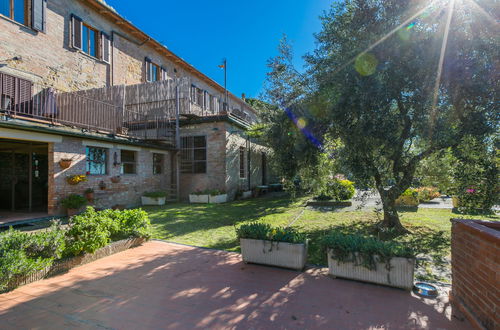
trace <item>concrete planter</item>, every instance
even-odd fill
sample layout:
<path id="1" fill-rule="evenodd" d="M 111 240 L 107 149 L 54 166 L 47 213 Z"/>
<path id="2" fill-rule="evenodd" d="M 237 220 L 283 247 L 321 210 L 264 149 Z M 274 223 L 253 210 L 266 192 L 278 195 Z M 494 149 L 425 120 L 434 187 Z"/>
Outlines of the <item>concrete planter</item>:
<path id="1" fill-rule="evenodd" d="M 165 205 L 166 198 L 164 197 L 150 198 L 152 197 L 141 196 L 141 199 L 142 205 L 153 205 L 158 206 Z"/>
<path id="2" fill-rule="evenodd" d="M 307 243 L 296 244 L 263 240 L 247 239 L 241 238 L 240 241 L 241 251 L 244 263 L 254 263 L 301 270 L 304 268 L 306 261 L 308 248 Z"/>
<path id="3" fill-rule="evenodd" d="M 221 203 L 226 203 L 228 200 L 228 195 L 226 194 L 223 194 L 219 195 L 213 195 L 215 196 L 209 195 L 209 201 L 207 202 L 216 204 Z"/>
<path id="4" fill-rule="evenodd" d="M 189 198 L 190 203 L 208 203 L 209 201 L 209 195 L 203 195 L 191 194 L 190 193 Z"/>
<path id="5" fill-rule="evenodd" d="M 252 191 L 250 190 L 248 191 L 243 191 L 241 197 L 241 199 L 247 199 L 252 197 Z"/>
<path id="6" fill-rule="evenodd" d="M 390 260 L 390 267 L 384 262 L 379 262 L 377 256 L 374 256 L 376 261 L 376 270 L 371 270 L 365 267 L 358 262 L 353 261 L 341 262 L 333 258 L 330 249 L 328 251 L 328 257 L 329 275 L 349 279 L 373 283 L 400 288 L 407 290 L 411 290 L 413 286 L 414 277 L 415 259 L 395 257 Z"/>

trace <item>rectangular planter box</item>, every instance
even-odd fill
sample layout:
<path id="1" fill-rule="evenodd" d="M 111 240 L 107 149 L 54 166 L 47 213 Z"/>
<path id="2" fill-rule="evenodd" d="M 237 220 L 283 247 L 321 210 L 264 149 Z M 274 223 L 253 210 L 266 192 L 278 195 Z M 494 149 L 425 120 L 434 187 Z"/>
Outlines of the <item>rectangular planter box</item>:
<path id="1" fill-rule="evenodd" d="M 142 205 L 165 205 L 166 198 L 164 197 L 153 198 L 144 196 L 141 196 L 141 199 Z"/>
<path id="2" fill-rule="evenodd" d="M 214 204 L 222 203 L 226 203 L 228 199 L 228 198 L 227 194 L 223 194 L 219 195 L 214 195 L 216 196 L 209 195 L 209 203 L 216 203 Z"/>
<path id="3" fill-rule="evenodd" d="M 252 197 L 252 191 L 250 190 L 248 191 L 243 191 L 242 194 L 241 199 L 247 199 Z"/>
<path id="4" fill-rule="evenodd" d="M 209 201 L 209 195 L 199 195 L 191 194 L 190 193 L 189 198 L 190 203 L 208 203 Z"/>
<path id="5" fill-rule="evenodd" d="M 305 266 L 307 255 L 307 243 L 299 244 L 295 244 L 283 242 L 276 242 L 264 240 L 246 239 L 241 238 L 240 241 L 241 250 L 243 261 L 247 263 L 255 263 L 294 269 L 298 270 L 302 270 Z"/>
<path id="6" fill-rule="evenodd" d="M 329 275 L 349 279 L 373 283 L 410 290 L 412 289 L 414 280 L 415 259 L 395 257 L 390 260 L 390 270 L 388 270 L 385 262 L 376 262 L 376 270 L 371 270 L 361 265 L 356 264 L 352 261 L 346 262 L 340 262 L 332 258 L 331 250 L 328 250 L 328 259 Z"/>

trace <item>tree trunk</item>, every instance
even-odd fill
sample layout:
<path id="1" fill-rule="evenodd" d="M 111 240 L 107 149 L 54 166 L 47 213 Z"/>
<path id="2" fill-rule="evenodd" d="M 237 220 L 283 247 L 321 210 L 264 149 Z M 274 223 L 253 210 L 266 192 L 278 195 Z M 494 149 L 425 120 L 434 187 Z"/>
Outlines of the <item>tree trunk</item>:
<path id="1" fill-rule="evenodd" d="M 383 227 L 393 229 L 397 232 L 402 234 L 404 233 L 408 233 L 408 230 L 401 224 L 395 203 L 396 197 L 395 197 L 382 188 L 381 192 L 379 188 L 379 193 L 381 197 L 383 208 L 384 218 L 381 224 Z"/>

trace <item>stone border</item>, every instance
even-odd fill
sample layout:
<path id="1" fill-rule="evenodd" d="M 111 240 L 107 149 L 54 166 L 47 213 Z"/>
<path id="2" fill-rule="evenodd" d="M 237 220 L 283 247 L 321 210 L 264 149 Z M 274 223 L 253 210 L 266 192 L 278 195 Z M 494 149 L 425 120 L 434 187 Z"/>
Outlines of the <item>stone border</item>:
<path id="1" fill-rule="evenodd" d="M 22 277 L 12 279 L 7 285 L 6 289 L 0 292 L 3 293 L 14 290 L 18 287 L 66 272 L 73 268 L 92 262 L 97 260 L 126 250 L 140 245 L 147 240 L 143 238 L 131 238 L 113 242 L 99 249 L 93 253 L 86 253 L 82 255 L 65 259 L 55 261 L 52 265 L 32 274 Z"/>
<path id="2" fill-rule="evenodd" d="M 310 200 L 306 202 L 306 206 L 317 207 L 348 207 L 352 206 L 352 202 L 350 201 L 322 201 Z"/>

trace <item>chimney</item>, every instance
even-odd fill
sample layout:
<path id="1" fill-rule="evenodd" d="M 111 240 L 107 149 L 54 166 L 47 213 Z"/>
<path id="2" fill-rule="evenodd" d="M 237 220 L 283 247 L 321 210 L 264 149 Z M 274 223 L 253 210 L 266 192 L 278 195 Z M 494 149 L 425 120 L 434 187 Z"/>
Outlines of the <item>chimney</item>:
<path id="1" fill-rule="evenodd" d="M 245 93 L 242 93 L 241 98 L 243 101 L 246 101 L 246 97 Z"/>

